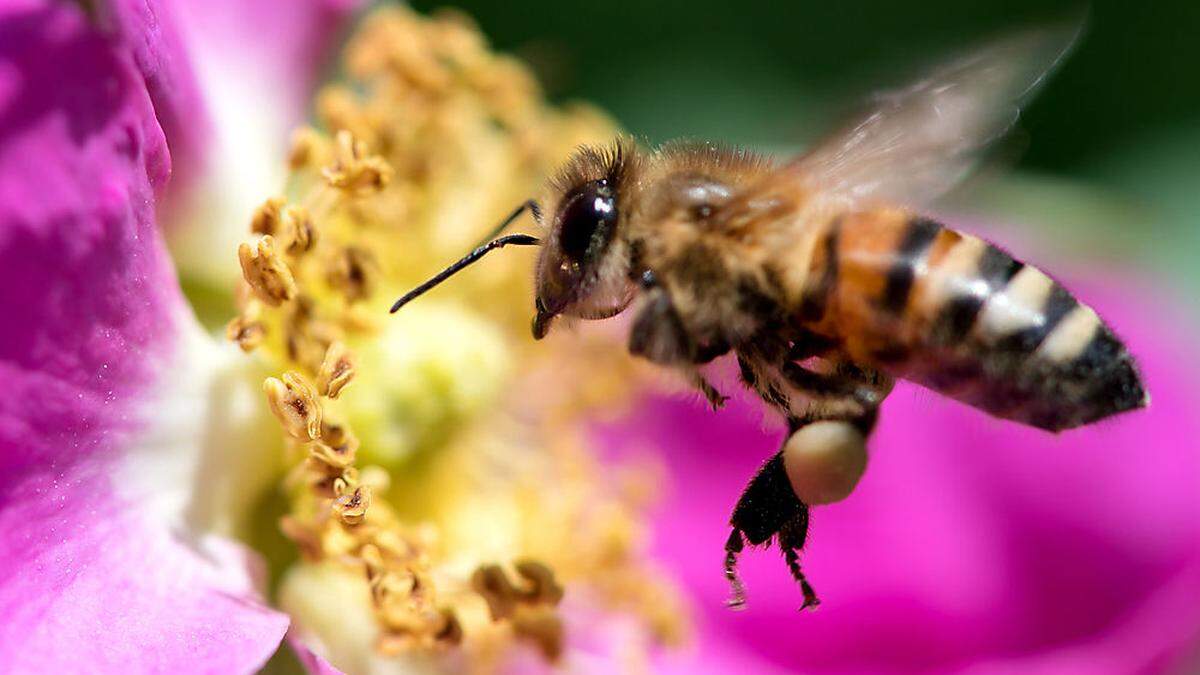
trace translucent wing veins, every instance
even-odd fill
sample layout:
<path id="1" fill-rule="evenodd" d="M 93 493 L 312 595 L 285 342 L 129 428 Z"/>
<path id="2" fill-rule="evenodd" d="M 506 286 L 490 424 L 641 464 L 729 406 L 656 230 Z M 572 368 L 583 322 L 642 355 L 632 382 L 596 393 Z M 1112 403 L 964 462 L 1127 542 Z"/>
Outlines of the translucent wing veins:
<path id="1" fill-rule="evenodd" d="M 865 113 L 782 167 L 759 185 L 749 188 L 730 203 L 726 217 L 731 221 L 758 217 L 755 211 L 800 192 L 817 193 L 854 205 L 882 202 L 921 208 L 957 185 L 977 164 L 987 149 L 1013 127 L 1022 106 L 1067 52 L 1080 32 L 1078 22 L 1065 26 L 1035 29 L 1002 37 L 969 54 L 950 61 L 909 86 L 875 95 Z"/>

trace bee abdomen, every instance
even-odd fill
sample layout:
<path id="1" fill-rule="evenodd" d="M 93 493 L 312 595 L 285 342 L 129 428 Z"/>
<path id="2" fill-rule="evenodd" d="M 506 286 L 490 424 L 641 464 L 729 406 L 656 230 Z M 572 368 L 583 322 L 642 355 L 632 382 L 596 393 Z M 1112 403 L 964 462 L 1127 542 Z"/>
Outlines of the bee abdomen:
<path id="1" fill-rule="evenodd" d="M 949 363 L 977 364 L 978 377 L 956 385 L 951 377 L 947 383 L 942 366 L 925 363 L 923 375 L 934 386 L 946 383 L 945 392 L 992 414 L 1053 431 L 1065 430 L 1146 405 L 1147 398 L 1137 370 L 1127 349 L 1091 308 L 1079 302 L 1068 290 L 1031 265 L 1023 265 L 1002 285 L 990 285 L 971 326 L 957 348 L 945 351 Z M 993 245 L 985 244 L 989 251 L 999 251 Z M 931 345 L 939 345 L 936 334 Z"/>
<path id="2" fill-rule="evenodd" d="M 1055 431 L 1071 428 L 1146 405 L 1147 397 L 1130 353 L 1092 309 L 1078 302 L 1070 292 L 1036 268 L 1018 261 L 996 246 L 920 217 L 891 211 L 843 217 L 826 236 L 836 238 L 836 260 L 827 255 L 820 260 L 825 272 L 832 263 L 838 277 L 832 284 L 824 273 L 822 287 L 829 289 L 819 329 L 840 339 L 850 356 L 1004 418 Z"/>

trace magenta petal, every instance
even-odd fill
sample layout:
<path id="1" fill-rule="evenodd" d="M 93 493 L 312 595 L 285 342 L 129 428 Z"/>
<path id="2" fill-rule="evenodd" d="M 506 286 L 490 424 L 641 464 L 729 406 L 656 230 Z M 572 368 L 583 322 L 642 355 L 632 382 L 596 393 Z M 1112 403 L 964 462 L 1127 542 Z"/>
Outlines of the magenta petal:
<path id="1" fill-rule="evenodd" d="M 64 459 L 65 447 L 75 445 L 74 457 L 90 452 L 84 443 L 103 440 L 104 431 L 119 425 L 110 404 L 151 381 L 153 351 L 168 344 L 172 314 L 182 301 L 154 227 L 154 188 L 166 180 L 169 158 L 140 77 L 126 58 L 111 49 L 107 41 L 86 26 L 72 6 L 43 1 L 42 7 L 0 14 L 0 312 L 6 327 L 0 334 L 0 364 L 8 390 L 0 405 L 6 443 L 0 465 L 6 474 L 41 468 Z"/>
<path id="2" fill-rule="evenodd" d="M 141 421 L 163 383 L 177 337 L 176 319 L 187 314 L 155 225 L 155 189 L 167 179 L 168 151 L 142 77 L 130 56 L 89 25 L 76 4 L 45 0 L 0 7 L 0 317 L 0 379 L 7 388 L 0 400 L 0 606 L 0 671 L 78 672 L 191 670 L 241 673 L 255 668 L 274 650 L 287 626 L 286 618 L 255 603 L 247 559 L 238 550 L 210 541 L 185 542 L 150 517 L 148 505 L 123 497 L 120 477 L 128 449 L 142 430 Z"/>
<path id="3" fill-rule="evenodd" d="M 1196 332 L 1177 321 L 1182 312 L 1163 301 L 1162 290 L 1138 289 L 1119 294 L 1110 289 L 1074 285 L 1125 338 L 1139 359 L 1153 398 L 1151 408 L 1057 437 L 999 421 L 915 387 L 901 385 L 884 406 L 868 470 L 858 492 L 845 502 L 815 510 L 809 544 L 801 561 L 824 603 L 815 613 L 797 613 L 800 598 L 776 550 L 745 553 L 742 568 L 748 586 L 749 610 L 736 614 L 721 607 L 727 591 L 719 568 L 729 512 L 748 476 L 777 449 L 779 433 L 763 432 L 758 404 L 741 404 L 715 415 L 690 401 L 660 400 L 633 424 L 606 433 L 614 445 L 651 441 L 664 448 L 675 480 L 658 522 L 658 552 L 680 575 L 701 608 L 698 659 L 712 648 L 726 654 L 740 649 L 783 667 L 812 672 L 1130 673 L 1165 670 L 1200 647 L 1200 471 L 1200 418 L 1193 409 L 1200 396 L 1200 373 L 1195 355 Z"/>
<path id="4" fill-rule="evenodd" d="M 310 648 L 305 643 L 294 631 L 289 631 L 286 637 L 288 643 L 296 657 L 307 673 L 311 675 L 343 675 L 342 671 L 336 668 Z"/>
<path id="5" fill-rule="evenodd" d="M 274 145 L 305 115 L 313 90 L 346 19 L 363 3 L 358 0 L 279 0 L 244 2 L 233 0 L 108 0 L 97 3 L 95 24 L 117 44 L 130 52 L 149 92 L 159 122 L 166 135 L 174 165 L 173 192 L 191 187 L 203 171 L 213 166 L 214 126 L 225 121 L 212 119 L 214 102 L 206 96 L 227 95 L 229 88 L 214 86 L 213 77 L 247 80 L 241 91 L 270 92 L 271 117 L 279 120 L 279 139 L 262 139 Z M 262 103 L 262 99 L 240 101 L 248 114 L 264 114 L 251 108 Z"/>
<path id="6" fill-rule="evenodd" d="M 129 51 L 150 95 L 158 122 L 165 134 L 173 162 L 174 174 L 173 185 L 189 184 L 201 167 L 212 130 L 189 55 L 182 39 L 172 3 L 162 0 L 109 0 L 97 4 L 97 28 L 107 33 L 116 45 Z"/>
<path id="7" fill-rule="evenodd" d="M 248 560 L 225 559 L 207 549 L 211 562 L 168 536 L 147 530 L 134 518 L 122 518 L 106 495 L 92 501 L 65 500 L 68 509 L 90 508 L 87 518 L 72 518 L 70 539 L 39 540 L 33 526 L 20 528 L 20 535 L 30 535 L 23 553 L 40 552 L 25 562 L 0 566 L 0 660 L 5 672 L 180 672 L 245 673 L 254 671 L 269 659 L 289 625 L 287 617 L 251 600 L 251 588 L 225 586 L 221 567 L 247 566 Z M 38 517 L 37 527 L 49 524 L 45 512 L 8 508 L 0 521 L 3 527 L 20 526 L 9 521 L 31 515 Z M 51 488 L 28 497 L 51 500 L 59 495 Z M 59 488 L 62 493 L 99 484 L 82 482 Z M 5 561 L 15 560 L 13 551 L 5 551 Z M 229 548 L 228 555 L 241 555 L 237 549 Z"/>

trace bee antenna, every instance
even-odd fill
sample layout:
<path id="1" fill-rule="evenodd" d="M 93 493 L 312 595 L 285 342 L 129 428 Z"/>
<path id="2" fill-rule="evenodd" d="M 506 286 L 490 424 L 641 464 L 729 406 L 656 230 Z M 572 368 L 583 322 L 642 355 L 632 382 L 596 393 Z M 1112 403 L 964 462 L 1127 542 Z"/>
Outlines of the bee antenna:
<path id="1" fill-rule="evenodd" d="M 526 210 L 529 210 L 535 220 L 540 223 L 541 219 L 541 210 L 539 205 L 534 199 L 529 199 L 519 206 L 476 244 L 477 248 L 485 245 L 489 242 L 497 237 Z"/>
<path id="2" fill-rule="evenodd" d="M 531 246 L 542 243 L 536 236 L 524 234 L 514 234 L 495 238 L 527 209 L 531 211 L 536 219 L 540 220 L 540 210 L 535 200 L 528 200 L 522 204 L 507 217 L 483 240 L 468 254 L 425 282 L 411 290 L 396 301 L 390 309 L 390 313 L 394 313 L 408 303 L 481 258 L 492 250 L 509 245 Z"/>
<path id="3" fill-rule="evenodd" d="M 394 303 L 390 309 L 390 313 L 395 313 L 402 307 L 455 274 L 478 260 L 491 251 L 509 245 L 531 246 L 541 244 L 540 239 L 534 236 L 526 234 L 511 234 L 492 240 L 481 245 L 425 282 L 405 294 Z"/>
<path id="4" fill-rule="evenodd" d="M 510 214 L 469 253 L 465 256 L 422 284 L 411 290 L 396 301 L 390 309 L 390 313 L 394 313 L 408 303 L 481 258 L 490 251 L 508 245 L 516 245 L 527 246 L 540 244 L 540 240 L 535 236 L 523 234 L 516 234 L 495 238 L 527 209 L 540 221 L 540 208 L 536 201 L 531 199 L 524 202 Z"/>

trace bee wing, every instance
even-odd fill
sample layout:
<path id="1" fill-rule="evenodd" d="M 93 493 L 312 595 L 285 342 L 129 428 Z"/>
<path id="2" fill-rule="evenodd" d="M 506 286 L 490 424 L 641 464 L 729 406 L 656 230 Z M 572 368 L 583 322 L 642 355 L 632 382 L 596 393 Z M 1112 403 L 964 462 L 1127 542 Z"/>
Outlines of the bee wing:
<path id="1" fill-rule="evenodd" d="M 971 53 L 948 62 L 907 87 L 874 96 L 865 114 L 783 166 L 759 188 L 768 193 L 799 187 L 857 205 L 885 201 L 913 207 L 924 207 L 959 183 L 980 160 L 985 151 L 1015 125 L 1021 105 L 1027 101 L 1057 63 L 1061 61 L 1080 32 L 1079 22 L 1064 26 L 1036 29 L 1005 36 Z M 741 203 L 763 203 L 763 193 L 758 197 Z"/>

